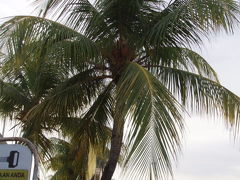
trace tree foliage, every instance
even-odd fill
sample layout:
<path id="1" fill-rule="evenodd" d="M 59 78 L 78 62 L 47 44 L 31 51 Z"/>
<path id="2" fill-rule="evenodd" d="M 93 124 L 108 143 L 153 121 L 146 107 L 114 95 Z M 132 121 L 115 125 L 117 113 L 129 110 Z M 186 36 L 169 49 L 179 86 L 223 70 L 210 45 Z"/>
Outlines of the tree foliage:
<path id="1" fill-rule="evenodd" d="M 103 175 L 103 180 L 111 179 L 113 173 L 120 154 L 124 137 L 127 150 L 125 156 L 126 174 L 133 179 L 160 179 L 172 174 L 172 159 L 176 159 L 181 145 L 181 135 L 184 130 L 184 120 L 182 116 L 186 111 L 193 111 L 225 118 L 225 123 L 237 132 L 239 127 L 239 116 L 240 98 L 219 84 L 216 73 L 206 60 L 191 49 L 192 45 L 200 45 L 204 36 L 208 37 L 209 33 L 220 31 L 232 32 L 234 24 L 238 22 L 239 6 L 236 0 L 177 0 L 170 1 L 158 0 L 97 0 L 93 2 L 86 0 L 34 0 L 40 12 L 40 16 L 17 16 L 7 21 L 1 26 L 0 35 L 1 40 L 0 45 L 6 52 L 2 61 L 1 100 L 1 108 L 4 113 L 9 107 L 11 112 L 21 112 L 29 102 L 28 96 L 17 90 L 18 86 L 23 86 L 24 82 L 16 76 L 29 76 L 39 63 L 41 67 L 50 66 L 38 71 L 32 79 L 27 79 L 29 86 L 34 87 L 31 92 L 27 91 L 31 96 L 36 95 L 38 99 L 34 106 L 29 107 L 27 113 L 21 115 L 22 120 L 34 133 L 44 129 L 49 131 L 59 128 L 75 137 L 87 137 L 88 150 L 91 147 L 105 147 L 110 136 L 109 130 L 112 134 L 111 146 L 108 159 Z M 38 83 L 37 79 L 43 77 L 44 84 L 31 86 L 31 82 Z M 72 126 L 76 128 L 75 134 L 71 131 Z M 45 73 L 50 73 L 45 80 Z"/>

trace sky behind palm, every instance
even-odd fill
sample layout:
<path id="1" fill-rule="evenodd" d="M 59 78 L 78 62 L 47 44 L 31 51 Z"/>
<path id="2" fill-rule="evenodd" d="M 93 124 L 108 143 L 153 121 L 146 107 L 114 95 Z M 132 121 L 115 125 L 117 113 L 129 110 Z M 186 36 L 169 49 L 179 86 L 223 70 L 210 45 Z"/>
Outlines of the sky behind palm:
<path id="1" fill-rule="evenodd" d="M 192 115 L 190 117 L 186 117 L 186 130 L 185 137 L 183 141 L 183 151 L 176 166 L 175 173 L 175 180 L 239 180 L 240 176 L 240 142 L 239 138 L 234 144 L 234 141 L 224 127 L 222 121 L 218 119 L 213 120 L 206 117 L 200 117 Z M 239 48 L 240 36 L 240 27 L 237 27 L 234 35 L 220 34 L 216 36 L 212 36 L 209 41 L 205 40 L 201 50 L 197 48 L 197 50 L 214 68 L 218 74 L 222 84 L 238 95 L 240 95 L 240 52 Z M 27 14 L 33 12 L 30 4 L 31 0 L 0 0 L 0 18 L 8 16 Z M 0 132 L 2 128 L 0 123 Z"/>

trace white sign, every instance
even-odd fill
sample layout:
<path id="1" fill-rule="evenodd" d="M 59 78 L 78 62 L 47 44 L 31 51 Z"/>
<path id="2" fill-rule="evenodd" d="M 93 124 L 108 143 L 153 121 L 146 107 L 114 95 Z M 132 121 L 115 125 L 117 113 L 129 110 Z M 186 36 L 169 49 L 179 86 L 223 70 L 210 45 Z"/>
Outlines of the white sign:
<path id="1" fill-rule="evenodd" d="M 32 154 L 30 150 L 25 146 L 18 144 L 0 144 L 0 180 L 16 180 L 14 179 L 21 180 L 30 180 L 30 176 L 32 164 Z"/>

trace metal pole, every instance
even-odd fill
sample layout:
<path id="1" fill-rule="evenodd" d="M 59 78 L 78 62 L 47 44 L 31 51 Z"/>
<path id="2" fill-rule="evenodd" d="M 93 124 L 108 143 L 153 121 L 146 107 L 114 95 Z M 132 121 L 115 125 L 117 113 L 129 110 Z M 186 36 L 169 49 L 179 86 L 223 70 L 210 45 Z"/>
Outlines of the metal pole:
<path id="1" fill-rule="evenodd" d="M 3 122 L 2 136 L 4 137 L 6 125 L 6 117 L 4 117 Z"/>
<path id="2" fill-rule="evenodd" d="M 36 149 L 32 142 L 27 139 L 20 137 L 6 137 L 4 138 L 0 138 L 0 142 L 7 141 L 17 141 L 25 143 L 28 147 L 32 153 L 34 157 L 34 167 L 33 176 L 33 180 L 37 180 L 38 179 L 38 175 L 39 159 L 38 154 Z"/>

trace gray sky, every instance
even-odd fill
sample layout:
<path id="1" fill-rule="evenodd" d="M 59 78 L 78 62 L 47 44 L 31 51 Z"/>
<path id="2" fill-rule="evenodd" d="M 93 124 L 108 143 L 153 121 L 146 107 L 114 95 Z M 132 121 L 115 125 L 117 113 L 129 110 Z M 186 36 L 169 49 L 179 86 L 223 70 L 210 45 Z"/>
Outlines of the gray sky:
<path id="1" fill-rule="evenodd" d="M 191 118 L 187 118 L 186 134 L 183 143 L 183 151 L 176 166 L 175 173 L 175 180 L 239 180 L 240 176 L 240 144 L 238 140 L 235 144 L 224 127 L 222 121 L 217 119 L 214 120 L 204 117 L 191 116 Z M 239 95 L 240 95 L 240 85 L 239 81 L 240 75 L 240 51 L 239 47 L 240 41 L 240 30 L 236 29 L 235 34 L 228 36 L 224 34 L 213 36 L 210 40 L 210 44 L 207 40 L 202 47 L 202 50 L 197 50 L 201 55 L 207 59 L 217 72 L 222 83 L 224 85 L 231 90 Z M 29 7 L 29 0 L 0 0 L 0 18 L 20 14 L 29 14 L 31 11 Z M 1 123 L 0 125 L 0 132 L 1 130 Z"/>
<path id="2" fill-rule="evenodd" d="M 238 180 L 240 177 L 240 146 L 239 140 L 235 142 L 226 129 L 223 124 L 223 121 L 218 119 L 210 119 L 207 117 L 200 117 L 192 115 L 191 118 L 187 118 L 187 128 L 186 137 L 184 141 L 183 152 L 179 159 L 175 173 L 175 180 Z M 213 67 L 218 74 L 221 83 L 230 90 L 240 96 L 240 86 L 239 82 L 240 74 L 240 52 L 239 48 L 240 36 L 240 29 L 236 29 L 234 35 L 219 34 L 210 38 L 210 41 L 205 41 L 201 50 L 197 50 Z"/>

